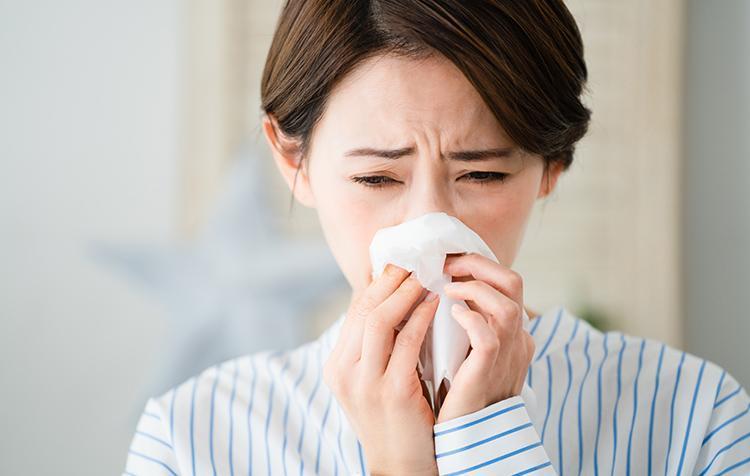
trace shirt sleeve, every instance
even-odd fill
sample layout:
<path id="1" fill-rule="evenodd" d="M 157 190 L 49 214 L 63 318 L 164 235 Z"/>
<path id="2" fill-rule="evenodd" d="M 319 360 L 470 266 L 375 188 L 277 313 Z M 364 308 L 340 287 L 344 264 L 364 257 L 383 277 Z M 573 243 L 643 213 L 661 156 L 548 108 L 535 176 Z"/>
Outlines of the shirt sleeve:
<path id="1" fill-rule="evenodd" d="M 693 474 L 697 475 L 742 474 L 750 474 L 750 399 L 745 389 L 729 374 L 724 372 L 721 377 L 713 403 L 713 408 L 709 424 L 703 438 Z"/>
<path id="2" fill-rule="evenodd" d="M 532 473 L 536 475 L 552 475 L 556 473 L 546 453 L 538 434 L 532 424 L 522 396 L 515 396 L 487 406 L 475 412 L 447 421 L 435 424 L 433 428 L 435 444 L 436 461 L 440 475 L 457 475 L 479 470 L 478 474 L 521 475 Z"/>
<path id="3" fill-rule="evenodd" d="M 158 401 L 152 398 L 147 401 L 145 408 L 139 420 L 129 448 L 126 464 L 123 476 L 138 475 L 171 475 L 176 476 L 180 474 L 169 431 L 167 414 L 163 410 Z"/>

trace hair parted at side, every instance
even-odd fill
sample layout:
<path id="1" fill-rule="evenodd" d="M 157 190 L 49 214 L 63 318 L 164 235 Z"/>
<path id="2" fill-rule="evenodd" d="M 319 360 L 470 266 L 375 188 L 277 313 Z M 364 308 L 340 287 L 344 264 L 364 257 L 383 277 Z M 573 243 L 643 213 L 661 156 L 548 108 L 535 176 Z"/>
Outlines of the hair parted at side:
<path id="1" fill-rule="evenodd" d="M 580 101 L 588 80 L 581 36 L 576 22 L 562 0 L 287 0 L 281 12 L 263 71 L 261 83 L 261 106 L 264 112 L 276 120 L 281 133 L 297 142 L 301 159 L 306 156 L 314 127 L 322 115 L 329 95 L 336 85 L 361 62 L 378 55 L 389 54 L 420 58 L 439 53 L 454 63 L 476 89 L 511 139 L 525 151 L 543 156 L 546 165 L 557 161 L 567 169 L 572 163 L 575 145 L 587 132 L 591 111 Z"/>

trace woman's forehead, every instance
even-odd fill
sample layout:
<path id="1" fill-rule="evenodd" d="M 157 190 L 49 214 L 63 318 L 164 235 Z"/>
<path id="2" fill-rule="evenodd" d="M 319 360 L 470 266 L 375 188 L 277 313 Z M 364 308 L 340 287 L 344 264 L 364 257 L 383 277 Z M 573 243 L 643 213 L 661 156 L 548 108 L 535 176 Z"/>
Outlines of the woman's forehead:
<path id="1" fill-rule="evenodd" d="M 443 57 L 432 57 L 417 60 L 390 55 L 372 58 L 355 69 L 332 92 L 320 123 L 320 129 L 326 129 L 342 138 L 347 136 L 382 142 L 392 140 L 403 142 L 406 136 L 423 133 L 440 135 L 440 140 L 458 146 L 476 145 L 477 141 L 492 139 L 496 142 L 507 138 L 498 122 L 474 87 L 452 63 Z"/>

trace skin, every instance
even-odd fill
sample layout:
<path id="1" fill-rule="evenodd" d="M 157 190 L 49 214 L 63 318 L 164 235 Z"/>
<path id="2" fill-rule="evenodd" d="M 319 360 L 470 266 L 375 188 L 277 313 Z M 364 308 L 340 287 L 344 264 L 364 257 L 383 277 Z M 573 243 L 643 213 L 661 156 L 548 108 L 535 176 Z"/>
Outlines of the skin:
<path id="1" fill-rule="evenodd" d="M 476 254 L 447 257 L 445 269 L 455 280 L 444 291 L 453 298 L 465 300 L 470 308 L 453 316 L 469 335 L 471 348 L 444 401 L 436 422 L 448 421 L 520 393 L 534 349 L 533 340 L 522 328 L 523 278 L 510 268 L 518 253 L 534 203 L 553 192 L 562 168 L 554 164 L 546 168 L 541 157 L 517 149 L 472 85 L 452 63 L 440 55 L 418 60 L 380 55 L 361 64 L 334 88 L 312 138 L 303 166 L 297 175 L 300 156 L 295 142 L 279 133 L 273 117 L 264 117 L 263 130 L 279 170 L 300 204 L 316 209 L 327 242 L 353 291 L 340 336 L 324 368 L 324 379 L 337 398 L 362 443 L 371 474 L 436 474 L 432 429 L 436 421 L 424 395 L 416 368 L 419 350 L 439 300 L 427 301 L 423 287 L 406 271 L 390 264 L 377 280 L 370 279 L 369 245 L 375 232 L 429 212 L 442 211 L 456 217 L 478 233 L 499 259 L 500 264 Z M 469 162 L 451 159 L 453 152 L 501 149 L 510 153 Z M 412 149 L 397 159 L 348 153 L 363 148 L 386 150 Z M 399 333 L 394 328 L 406 317 L 407 323 Z"/>

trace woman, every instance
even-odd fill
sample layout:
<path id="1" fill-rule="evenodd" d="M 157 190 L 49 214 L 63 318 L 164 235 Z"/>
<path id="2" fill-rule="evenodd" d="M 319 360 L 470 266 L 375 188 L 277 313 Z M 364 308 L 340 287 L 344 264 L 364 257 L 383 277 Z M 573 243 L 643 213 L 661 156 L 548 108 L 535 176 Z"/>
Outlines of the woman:
<path id="1" fill-rule="evenodd" d="M 263 130 L 279 170 L 299 203 L 316 209 L 326 240 L 353 290 L 349 307 L 317 340 L 287 352 L 263 352 L 223 362 L 147 403 L 130 449 L 126 474 L 630 474 L 747 474 L 750 470 L 750 399 L 738 382 L 716 365 L 654 341 L 595 330 L 562 307 L 538 315 L 524 306 L 522 277 L 511 269 L 535 200 L 548 196 L 572 161 L 575 144 L 587 131 L 590 113 L 580 100 L 587 76 L 580 33 L 563 1 L 365 0 L 289 0 L 283 8 L 262 78 Z M 434 211 L 443 211 L 460 219 L 481 236 L 504 266 L 475 254 L 447 257 L 445 269 L 455 280 L 445 292 L 471 307 L 453 316 L 470 336 L 471 347 L 435 420 L 423 393 L 416 367 L 420 346 L 438 303 L 407 271 L 390 265 L 380 277 L 371 281 L 368 246 L 376 230 Z M 523 308 L 532 317 L 529 333 L 520 325 Z M 403 330 L 394 329 L 407 317 Z"/>

